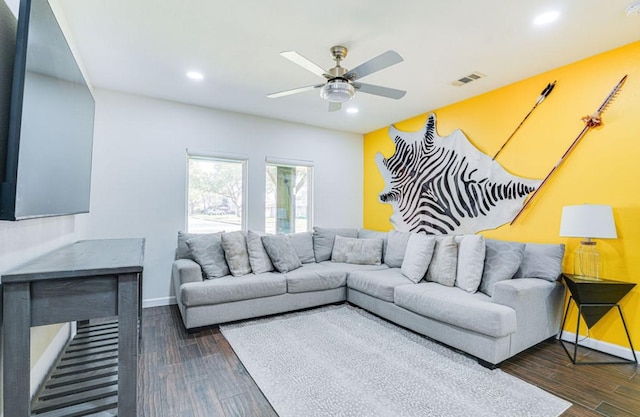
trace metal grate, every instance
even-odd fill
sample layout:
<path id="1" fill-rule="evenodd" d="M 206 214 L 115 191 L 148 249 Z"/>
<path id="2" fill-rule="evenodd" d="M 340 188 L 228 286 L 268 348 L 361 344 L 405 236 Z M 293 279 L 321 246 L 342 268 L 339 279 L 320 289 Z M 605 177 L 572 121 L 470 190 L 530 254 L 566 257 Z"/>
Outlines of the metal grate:
<path id="1" fill-rule="evenodd" d="M 486 77 L 487 76 L 479 72 L 474 72 L 466 76 L 460 78 L 452 83 L 452 85 L 457 86 L 461 86 L 469 83 L 476 80 Z"/>
<path id="2" fill-rule="evenodd" d="M 50 373 L 39 394 L 32 403 L 32 416 L 41 417 L 66 417 L 85 416 L 102 417 L 117 416 L 118 360 L 118 320 L 95 323 L 78 324 L 77 334 L 69 343 L 54 368 Z"/>

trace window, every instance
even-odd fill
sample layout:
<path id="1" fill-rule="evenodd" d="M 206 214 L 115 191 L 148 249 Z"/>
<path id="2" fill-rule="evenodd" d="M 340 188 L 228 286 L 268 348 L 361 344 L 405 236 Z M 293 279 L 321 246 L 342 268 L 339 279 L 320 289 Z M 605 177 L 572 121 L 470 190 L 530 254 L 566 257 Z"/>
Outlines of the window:
<path id="1" fill-rule="evenodd" d="M 311 230 L 312 224 L 312 166 L 306 161 L 304 165 L 295 161 L 291 163 L 273 160 L 268 158 L 266 168 L 265 218 L 265 232 L 270 233 L 291 233 Z"/>
<path id="2" fill-rule="evenodd" d="M 216 158 L 201 156 L 188 155 L 188 178 L 187 231 L 193 233 L 207 233 L 243 230 L 246 218 L 244 209 L 246 190 L 246 160 Z"/>

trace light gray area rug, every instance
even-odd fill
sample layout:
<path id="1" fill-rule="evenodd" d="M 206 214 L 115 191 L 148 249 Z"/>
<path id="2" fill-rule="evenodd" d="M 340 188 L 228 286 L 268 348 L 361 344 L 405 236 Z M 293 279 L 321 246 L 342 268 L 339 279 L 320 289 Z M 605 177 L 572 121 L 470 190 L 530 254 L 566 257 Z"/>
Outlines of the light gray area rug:
<path id="1" fill-rule="evenodd" d="M 221 331 L 280 417 L 344 416 L 349 417 L 424 417 L 428 416 L 495 417 L 556 417 L 568 408 L 570 403 L 499 370 L 487 370 L 472 359 L 385 321 L 357 308 L 345 305 L 327 307 L 281 316 L 222 326 Z"/>

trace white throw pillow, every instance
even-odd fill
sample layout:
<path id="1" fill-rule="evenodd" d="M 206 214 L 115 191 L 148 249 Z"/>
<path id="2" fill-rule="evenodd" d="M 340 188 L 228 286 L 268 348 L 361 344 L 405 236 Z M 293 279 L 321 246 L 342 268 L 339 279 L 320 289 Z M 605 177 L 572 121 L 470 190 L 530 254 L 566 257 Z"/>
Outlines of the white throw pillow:
<path id="1" fill-rule="evenodd" d="M 420 282 L 425 276 L 432 258 L 436 241 L 435 236 L 420 234 L 411 234 L 407 246 L 401 268 L 401 273 L 415 283 Z"/>
<path id="2" fill-rule="evenodd" d="M 438 237 L 436 240 L 436 244 L 433 256 L 427 272 L 427 280 L 439 283 L 446 286 L 453 287 L 456 279 L 457 261 L 457 245 L 455 241 L 455 236 L 447 236 L 445 237 Z"/>
<path id="3" fill-rule="evenodd" d="M 382 256 L 383 239 L 367 239 L 349 238 L 336 235 L 332 251 L 331 261 L 336 262 L 340 262 L 363 265 L 380 265 Z"/>
<path id="4" fill-rule="evenodd" d="M 455 285 L 456 286 L 470 293 L 474 293 L 478 290 L 482 277 L 486 249 L 484 236 L 480 235 L 463 235 L 454 237 L 458 247 L 458 252 L 457 269 Z"/>

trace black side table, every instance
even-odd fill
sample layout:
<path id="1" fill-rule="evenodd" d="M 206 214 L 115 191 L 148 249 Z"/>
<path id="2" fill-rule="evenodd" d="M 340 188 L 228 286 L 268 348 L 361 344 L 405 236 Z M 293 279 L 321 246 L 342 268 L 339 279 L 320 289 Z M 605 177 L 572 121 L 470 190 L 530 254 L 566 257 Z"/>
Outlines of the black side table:
<path id="1" fill-rule="evenodd" d="M 622 311 L 618 303 L 636 284 L 632 283 L 605 279 L 598 280 L 586 279 L 572 274 L 563 274 L 563 278 L 571 294 L 563 318 L 560 335 L 560 342 L 573 364 L 579 365 L 588 364 L 619 364 L 638 363 Z M 620 359 L 616 361 L 576 362 L 581 317 L 589 329 L 593 326 L 613 307 L 617 309 L 625 331 L 633 357 L 633 360 L 610 355 Z M 573 345 L 573 356 L 568 350 L 562 337 L 571 301 L 572 299 L 578 308 L 577 326 Z"/>

